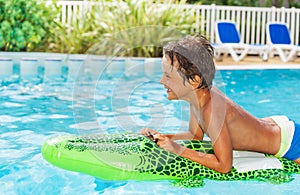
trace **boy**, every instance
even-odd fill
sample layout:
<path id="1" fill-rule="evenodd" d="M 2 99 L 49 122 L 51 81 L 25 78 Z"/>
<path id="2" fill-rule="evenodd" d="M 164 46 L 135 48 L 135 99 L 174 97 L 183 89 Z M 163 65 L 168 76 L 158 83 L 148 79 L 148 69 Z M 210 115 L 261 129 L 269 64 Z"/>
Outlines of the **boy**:
<path id="1" fill-rule="evenodd" d="M 211 85 L 215 74 L 215 67 L 213 59 L 213 49 L 209 42 L 203 37 L 195 37 L 189 36 L 178 41 L 167 44 L 163 49 L 164 54 L 162 62 L 163 75 L 160 82 L 167 90 L 168 100 L 184 100 L 190 103 L 190 115 L 189 128 L 187 132 L 175 134 L 162 134 L 154 130 L 147 128 L 143 128 L 141 133 L 156 140 L 158 146 L 166 150 L 196 162 L 221 173 L 226 173 L 230 171 L 232 167 L 233 156 L 233 150 L 245 150 L 266 153 L 293 160 L 300 165 L 300 126 L 284 116 L 276 116 L 268 118 L 260 119 L 253 116 L 229 99 L 221 92 L 216 88 Z M 204 133 L 208 135 L 213 144 L 214 154 L 206 154 L 189 149 L 179 145 L 172 140 L 187 139 L 194 139 L 203 140 Z"/>

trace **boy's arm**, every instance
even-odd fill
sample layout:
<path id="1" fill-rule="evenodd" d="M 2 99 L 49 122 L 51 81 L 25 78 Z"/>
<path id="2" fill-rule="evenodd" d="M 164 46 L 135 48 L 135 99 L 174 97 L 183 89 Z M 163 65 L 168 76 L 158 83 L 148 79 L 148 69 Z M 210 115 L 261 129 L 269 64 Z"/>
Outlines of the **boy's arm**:
<path id="1" fill-rule="evenodd" d="M 165 134 L 169 139 L 174 140 L 203 140 L 204 135 L 203 131 L 200 126 L 197 119 L 196 118 L 194 112 L 193 113 L 191 106 L 190 108 L 190 113 L 189 128 L 187 132 L 183 132 L 174 134 Z"/>
<path id="2" fill-rule="evenodd" d="M 230 171 L 232 167 L 232 146 L 228 130 L 225 123 L 221 128 L 218 135 L 212 142 L 213 144 L 214 154 L 207 154 L 195 151 L 184 147 L 171 140 L 162 134 L 158 134 L 153 137 L 158 140 L 157 144 L 162 148 L 166 150 L 198 163 L 209 168 L 222 173 L 226 173 Z"/>
<path id="3" fill-rule="evenodd" d="M 226 173 L 230 171 L 232 167 L 232 149 L 233 151 L 232 146 L 230 138 L 229 133 L 226 127 L 223 127 L 219 135 L 216 139 L 217 140 L 212 140 L 213 146 L 214 154 L 208 154 L 202 153 L 189 149 L 180 146 L 179 152 L 181 153 L 180 156 L 184 157 L 203 165 L 214 170 L 222 173 Z"/>

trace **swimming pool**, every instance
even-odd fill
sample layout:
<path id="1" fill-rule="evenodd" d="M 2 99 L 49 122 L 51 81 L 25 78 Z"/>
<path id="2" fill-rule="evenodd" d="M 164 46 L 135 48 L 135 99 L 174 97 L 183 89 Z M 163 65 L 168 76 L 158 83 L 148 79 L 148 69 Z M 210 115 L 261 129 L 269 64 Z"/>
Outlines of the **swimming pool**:
<path id="1" fill-rule="evenodd" d="M 54 136 L 66 134 L 114 133 L 127 131 L 139 132 L 140 128 L 145 126 L 153 128 L 163 132 L 173 132 L 186 131 L 188 124 L 188 105 L 180 101 L 170 101 L 166 99 L 165 89 L 159 84 L 160 74 L 148 74 L 139 71 L 139 66 L 133 67 L 129 73 L 139 73 L 137 74 L 124 74 L 119 72 L 93 71 L 88 71 L 72 80 L 68 80 L 67 69 L 63 69 L 62 74 L 54 76 L 46 80 L 44 76 L 45 70 L 40 67 L 38 76 L 23 78 L 19 76 L 20 69 L 18 64 L 14 64 L 14 74 L 8 77 L 1 77 L 0 98 L 0 194 L 157 194 L 217 194 L 222 193 L 229 194 L 280 194 L 287 193 L 291 194 L 299 192 L 300 182 L 300 175 L 293 175 L 294 181 L 278 185 L 255 181 L 219 181 L 205 180 L 204 187 L 195 189 L 177 188 L 165 181 L 161 182 L 138 182 L 134 181 L 120 182 L 105 181 L 86 175 L 67 171 L 54 167 L 43 160 L 40 149 L 44 141 Z M 258 70 L 222 70 L 217 73 L 215 84 L 231 98 L 254 115 L 261 117 L 278 114 L 284 114 L 300 122 L 300 91 L 299 86 L 300 70 L 296 69 L 266 70 L 260 69 Z"/>

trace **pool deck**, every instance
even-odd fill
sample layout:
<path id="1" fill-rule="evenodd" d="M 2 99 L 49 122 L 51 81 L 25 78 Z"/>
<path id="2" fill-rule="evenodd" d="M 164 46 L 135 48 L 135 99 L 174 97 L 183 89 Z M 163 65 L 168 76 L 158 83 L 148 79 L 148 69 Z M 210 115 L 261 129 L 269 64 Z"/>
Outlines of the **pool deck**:
<path id="1" fill-rule="evenodd" d="M 300 56 L 299 56 L 294 60 L 296 61 L 288 62 L 282 62 L 278 55 L 272 58 L 269 58 L 268 61 L 264 61 L 258 56 L 249 56 L 245 57 L 242 61 L 238 62 L 236 62 L 229 56 L 225 57 L 224 56 L 222 61 L 217 61 L 216 59 L 215 63 L 217 67 L 217 69 L 300 69 Z"/>

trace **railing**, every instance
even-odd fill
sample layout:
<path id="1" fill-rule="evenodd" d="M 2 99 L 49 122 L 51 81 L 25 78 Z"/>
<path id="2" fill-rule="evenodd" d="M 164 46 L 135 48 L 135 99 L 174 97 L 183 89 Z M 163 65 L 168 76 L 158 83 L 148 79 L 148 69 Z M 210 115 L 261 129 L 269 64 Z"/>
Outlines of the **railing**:
<path id="1" fill-rule="evenodd" d="M 194 10 L 196 18 L 195 29 L 196 32 L 200 32 L 206 35 L 212 43 L 216 42 L 215 31 L 215 23 L 219 20 L 230 20 L 236 23 L 242 38 L 245 43 L 256 44 L 266 44 L 266 26 L 267 22 L 282 22 L 286 23 L 290 30 L 291 37 L 294 44 L 300 44 L 300 9 L 293 8 L 257 7 L 248 7 L 226 6 L 219 6 L 212 4 L 214 5 L 187 5 L 178 7 L 174 6 L 174 9 L 179 8 Z M 86 10 L 91 6 L 99 6 L 102 4 L 98 2 L 82 1 L 58 1 L 56 5 L 61 6 L 62 10 L 60 18 L 61 21 L 67 23 L 71 21 L 73 16 Z"/>
<path id="2" fill-rule="evenodd" d="M 236 23 L 238 28 L 245 43 L 258 44 L 266 44 L 266 24 L 269 22 L 282 22 L 287 24 L 290 30 L 291 37 L 295 44 L 299 44 L 300 26 L 300 9 L 290 8 L 277 8 L 273 7 L 269 8 L 255 7 L 237 7 L 221 6 L 212 5 L 208 6 L 196 6 L 200 17 L 198 17 L 199 22 L 198 26 L 201 31 L 205 32 L 212 42 L 215 42 L 215 22 L 219 20 L 230 20 Z"/>

